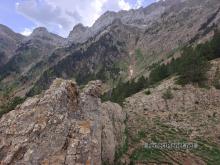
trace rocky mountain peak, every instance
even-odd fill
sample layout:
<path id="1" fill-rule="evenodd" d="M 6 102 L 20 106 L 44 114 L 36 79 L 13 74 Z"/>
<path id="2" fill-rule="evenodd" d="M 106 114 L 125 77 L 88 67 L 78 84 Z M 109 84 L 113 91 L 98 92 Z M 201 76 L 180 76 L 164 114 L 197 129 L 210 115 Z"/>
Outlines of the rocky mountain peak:
<path id="1" fill-rule="evenodd" d="M 81 31 L 79 32 L 83 31 L 82 32 L 86 30 L 88 28 L 86 27 L 81 23 L 80 23 L 75 26 L 74 27 L 72 31 L 72 32 L 76 32 Z"/>
<path id="2" fill-rule="evenodd" d="M 82 23 L 78 24 L 75 26 L 74 27 L 72 31 L 70 33 L 68 37 L 69 40 L 74 42 L 78 42 L 77 41 L 80 37 L 84 35 L 88 29 L 88 27 L 86 27 L 82 24 L 80 24 Z"/>
<path id="3" fill-rule="evenodd" d="M 118 11 L 120 12 L 107 11 L 96 20 L 92 27 L 87 28 L 85 27 L 81 24 L 76 25 L 72 31 L 70 32 L 69 39 L 70 40 L 76 43 L 82 43 L 89 39 L 90 38 L 100 33 L 108 26 L 112 24 L 115 20 L 120 19 L 123 24 L 135 26 L 139 27 L 143 25 L 148 25 L 153 22 L 156 22 L 168 7 L 172 6 L 175 3 L 179 1 L 177 0 L 172 1 L 168 0 L 169 1 L 163 1 L 156 3 L 144 8 L 142 7 L 136 10 L 132 9 L 128 11 Z"/>
<path id="4" fill-rule="evenodd" d="M 9 60 L 14 54 L 18 44 L 23 40 L 24 36 L 23 36 L 20 34 L 16 33 L 6 26 L 1 24 L 0 25 L 0 67 L 7 63 Z"/>
<path id="5" fill-rule="evenodd" d="M 31 35 L 30 34 L 30 38 L 46 38 L 50 39 L 63 38 L 53 33 L 51 33 L 44 27 L 39 27 L 35 29 L 34 29 Z"/>
<path id="6" fill-rule="evenodd" d="M 108 20 L 113 18 L 114 20 L 115 16 L 116 18 L 117 12 L 111 11 L 107 11 L 102 15 L 100 17 L 96 22 L 96 23 L 99 22 L 104 21 L 104 19 L 108 19 Z M 121 10 L 121 12 L 122 12 L 122 11 Z"/>
<path id="7" fill-rule="evenodd" d="M 4 34 L 2 33 L 9 34 L 14 33 L 11 29 L 4 25 L 0 24 L 0 34 Z"/>
<path id="8" fill-rule="evenodd" d="M 48 35 L 49 34 L 48 30 L 44 27 L 39 27 L 35 29 L 34 29 L 31 35 L 32 36 L 39 36 Z"/>
<path id="9" fill-rule="evenodd" d="M 27 37 L 24 41 L 24 42 L 37 39 L 38 40 L 39 40 L 43 43 L 47 43 L 47 44 L 59 46 L 61 45 L 65 45 L 66 43 L 65 39 L 58 35 L 50 32 L 44 27 L 39 27 L 35 29 L 34 29 L 31 35 Z"/>
<path id="10" fill-rule="evenodd" d="M 13 38 L 13 40 L 19 41 L 23 39 L 25 37 L 20 34 L 16 33 L 6 26 L 1 24 L 0 25 L 0 37 L 4 37 L 2 36 L 9 38 Z"/>

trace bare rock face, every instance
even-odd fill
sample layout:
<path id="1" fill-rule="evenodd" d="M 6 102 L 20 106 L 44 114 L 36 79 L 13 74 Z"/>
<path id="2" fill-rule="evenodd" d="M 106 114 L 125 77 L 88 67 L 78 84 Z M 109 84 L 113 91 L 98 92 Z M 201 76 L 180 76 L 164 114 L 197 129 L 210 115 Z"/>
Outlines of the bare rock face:
<path id="1" fill-rule="evenodd" d="M 47 32 L 49 31 L 45 28 L 43 27 L 39 27 L 35 29 L 34 30 L 31 35 L 27 37 L 24 41 L 25 42 L 32 40 L 37 40 L 43 43 L 52 45 L 57 46 L 64 46 L 66 43 L 65 39 L 53 33 Z"/>
<path id="2" fill-rule="evenodd" d="M 12 30 L 5 26 L 1 24 L 0 25 L 0 67 L 7 63 L 9 60 L 14 54 L 18 44 L 21 42 L 24 37 L 21 35 L 12 31 Z"/>
<path id="3" fill-rule="evenodd" d="M 125 114 L 122 112 L 122 108 L 118 105 L 109 102 L 102 104 L 99 98 L 101 86 L 101 81 L 96 81 L 90 82 L 80 93 L 76 85 L 73 81 L 69 81 L 60 79 L 56 79 L 51 86 L 45 93 L 29 99 L 14 110 L 3 116 L 0 121 L 0 164 L 69 164 L 96 164 L 98 165 L 105 161 L 112 164 L 114 160 L 114 154 L 116 150 L 123 142 L 123 138 Z"/>
<path id="4" fill-rule="evenodd" d="M 11 82 L 7 82 L 7 78 L 12 76 L 14 81 L 20 79 L 21 74 L 26 77 L 28 73 L 34 73 L 32 68 L 37 69 L 42 71 L 44 67 L 38 67 L 40 62 L 45 61 L 51 56 L 55 49 L 59 47 L 64 46 L 66 42 L 65 39 L 55 34 L 48 32 L 46 28 L 39 27 L 34 30 L 30 36 L 24 37 L 20 35 L 15 33 L 9 29 L 3 31 L 0 25 L 0 41 L 2 41 L 0 44 L 0 77 L 6 80 L 7 86 Z M 37 76 L 34 75 L 30 80 L 34 80 Z M 16 40 L 15 36 L 21 36 L 20 41 L 19 38 Z M 5 50 L 9 48 L 10 52 Z M 9 39 L 12 40 L 13 41 L 9 41 Z M 16 72 L 16 74 L 12 73 Z M 3 45 L 8 45 L 6 46 Z"/>
<path id="5" fill-rule="evenodd" d="M 168 42 L 164 39 L 173 37 L 173 41 L 177 36 L 181 36 L 176 42 L 182 38 L 185 40 L 189 39 L 183 34 L 191 32 L 188 35 L 194 36 L 195 35 L 204 28 L 207 28 L 203 25 L 210 26 L 214 23 L 218 23 L 219 16 L 220 15 L 216 14 L 216 20 L 214 20 L 214 14 L 219 7 L 219 0 L 160 0 L 144 8 L 135 9 L 137 10 L 132 9 L 128 11 L 122 11 L 116 12 L 108 11 L 101 16 L 95 22 L 91 27 L 86 28 L 81 25 L 76 25 L 72 32 L 71 31 L 68 40 L 72 41 L 75 43 L 81 43 L 85 42 L 89 39 L 102 32 L 109 26 L 117 19 L 120 19 L 124 25 L 134 26 L 140 29 L 145 30 L 145 33 L 139 36 L 141 40 L 145 40 L 144 42 L 140 42 L 138 46 L 141 47 L 142 43 L 145 47 L 152 43 L 152 37 L 154 42 L 159 42 L 155 37 L 159 36 L 161 41 L 160 45 Z M 203 27 L 202 29 L 201 24 Z M 148 39 L 149 37 L 150 41 Z"/>
<path id="6" fill-rule="evenodd" d="M 85 27 L 81 24 L 77 24 L 79 25 L 76 25 L 70 33 L 68 37 L 70 41 L 77 42 L 78 39 L 84 36 L 84 34 L 88 28 L 89 27 Z"/>
<path id="7" fill-rule="evenodd" d="M 102 109 L 103 109 L 101 113 L 102 127 L 102 157 L 103 161 L 107 162 L 111 164 L 114 162 L 115 156 L 115 151 L 119 150 L 119 148 L 125 140 L 123 135 L 124 135 L 125 126 L 123 121 L 125 121 L 125 115 L 122 110 L 122 109 L 118 104 L 114 104 L 110 102 L 108 102 L 103 104 L 102 105 Z"/>

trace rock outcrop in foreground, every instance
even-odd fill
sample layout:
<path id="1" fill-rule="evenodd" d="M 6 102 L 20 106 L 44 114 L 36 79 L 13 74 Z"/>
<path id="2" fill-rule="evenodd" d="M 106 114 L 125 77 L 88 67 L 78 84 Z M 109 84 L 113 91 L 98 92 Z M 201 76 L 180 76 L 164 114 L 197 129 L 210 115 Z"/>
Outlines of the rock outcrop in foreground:
<path id="1" fill-rule="evenodd" d="M 0 164 L 54 164 L 91 164 L 98 165 L 104 162 L 108 162 L 113 165 L 116 150 L 124 143 L 123 135 L 125 127 L 124 123 L 125 119 L 125 115 L 119 105 L 108 102 L 102 104 L 99 98 L 98 98 L 101 93 L 101 81 L 95 81 L 91 82 L 80 92 L 79 90 L 74 82 L 60 79 L 56 79 L 48 90 L 42 94 L 29 99 L 10 113 L 4 115 L 0 121 Z"/>

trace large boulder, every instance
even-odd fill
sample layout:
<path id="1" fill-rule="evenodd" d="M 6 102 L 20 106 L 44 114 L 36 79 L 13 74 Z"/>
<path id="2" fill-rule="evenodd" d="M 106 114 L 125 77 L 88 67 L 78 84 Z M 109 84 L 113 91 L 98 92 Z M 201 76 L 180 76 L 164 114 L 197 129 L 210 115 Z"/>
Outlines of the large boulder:
<path id="1" fill-rule="evenodd" d="M 100 165 L 103 161 L 113 164 L 114 158 L 114 154 L 123 142 L 123 138 L 125 114 L 123 112 L 121 106 L 109 102 L 102 104 L 98 96 L 101 94 L 101 81 L 96 81 L 90 82 L 81 92 L 73 81 L 64 80 L 60 79 L 56 79 L 48 90 L 42 94 L 29 99 L 12 111 L 2 117 L 0 121 L 0 164 L 57 164 L 89 164 Z M 111 145 L 107 143 L 111 141 Z"/>

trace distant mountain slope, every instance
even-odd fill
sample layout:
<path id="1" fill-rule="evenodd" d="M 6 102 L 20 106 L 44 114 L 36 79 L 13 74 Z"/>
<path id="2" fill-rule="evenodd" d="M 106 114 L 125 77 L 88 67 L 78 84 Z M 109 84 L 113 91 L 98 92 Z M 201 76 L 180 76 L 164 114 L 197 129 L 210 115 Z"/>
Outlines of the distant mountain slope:
<path id="1" fill-rule="evenodd" d="M 81 84 L 83 84 L 93 79 L 99 78 L 105 80 L 108 84 L 112 85 L 121 79 L 126 80 L 142 75 L 147 75 L 152 64 L 162 60 L 165 60 L 186 45 L 201 42 L 209 38 L 213 35 L 213 30 L 220 25 L 220 2 L 217 0 L 168 0 L 155 3 L 145 8 L 135 10 L 115 12 L 107 12 L 98 19 L 92 27 L 85 27 L 81 24 L 77 25 L 70 34 L 68 39 L 64 39 L 48 32 L 45 28 L 40 28 L 34 31 L 32 35 L 24 40 L 17 50 L 14 58 L 12 58 L 4 68 L 0 70 L 0 74 L 3 83 L 7 83 L 16 77 L 16 94 L 19 90 L 19 95 L 23 95 L 27 92 L 33 94 L 37 91 L 47 88 L 55 77 L 61 77 L 67 79 L 74 79 Z M 27 91 L 32 88 L 31 92 Z"/>
<path id="2" fill-rule="evenodd" d="M 85 27 L 81 24 L 77 25 L 70 33 L 68 39 L 76 43 L 81 43 L 96 35 L 101 32 L 115 20 L 120 19 L 123 24 L 129 25 L 136 26 L 143 29 L 151 29 L 155 24 L 159 24 L 163 23 L 164 19 L 168 18 L 172 19 L 168 17 L 165 17 L 169 15 L 173 19 L 184 19 L 187 23 L 187 17 L 193 14 L 194 19 L 201 15 L 206 17 L 219 7 L 219 1 L 217 0 L 178 0 L 168 0 L 164 1 L 160 1 L 149 6 L 145 8 L 141 8 L 136 10 L 133 9 L 128 11 L 112 12 L 109 11 L 105 13 L 96 21 L 92 27 Z M 167 24 L 169 26 L 171 22 Z M 172 22 L 175 24 L 178 22 Z"/>
<path id="3" fill-rule="evenodd" d="M 24 37 L 24 36 L 21 35 L 12 31 L 12 30 L 5 26 L 0 24 L 0 67 L 8 62 L 8 60 L 12 57 L 13 57 L 15 51 L 19 43 L 21 43 L 21 42 Z"/>
<path id="4" fill-rule="evenodd" d="M 9 78 L 11 82 L 11 77 L 16 80 L 20 78 L 21 76 L 27 72 L 37 63 L 42 60 L 46 60 L 52 53 L 55 49 L 64 45 L 66 44 L 65 39 L 57 35 L 50 33 L 45 29 L 47 28 L 38 27 L 40 28 L 35 29 L 31 35 L 27 37 L 23 37 L 22 41 L 17 46 L 14 52 L 13 56 L 0 70 L 0 75 L 1 79 L 6 79 L 6 83 Z"/>
<path id="5" fill-rule="evenodd" d="M 113 58 L 109 55 L 107 58 L 111 65 L 118 69 L 117 74 L 119 77 L 123 75 L 125 79 L 130 77 L 131 72 L 133 77 L 147 73 L 151 64 L 161 60 L 166 60 L 168 56 L 172 55 L 184 46 L 197 42 L 206 37 L 211 37 L 213 30 L 220 24 L 220 5 L 219 1 L 202 0 L 200 1 L 187 0 L 181 1 L 169 1 L 159 2 L 145 8 L 141 8 L 137 10 L 123 11 L 118 13 L 108 12 L 101 16 L 91 28 L 85 27 L 82 25 L 77 25 L 70 34 L 78 42 L 83 42 L 83 40 L 87 41 L 83 43 L 78 43 L 71 47 L 63 49 L 62 54 L 66 54 L 58 64 L 51 67 L 41 76 L 36 85 L 42 87 L 42 84 L 50 83 L 55 77 L 70 78 L 75 78 L 79 83 L 83 83 L 82 79 L 76 75 L 85 75 L 86 79 L 84 81 L 97 78 L 95 75 L 99 72 L 104 72 L 101 74 L 106 74 L 108 69 L 108 65 L 104 65 L 104 69 L 99 66 L 104 62 L 100 59 L 110 53 L 103 51 L 103 44 L 114 45 L 122 50 L 123 54 Z M 81 55 L 83 58 L 76 58 L 74 51 L 81 49 Z M 74 63 L 74 66 L 64 65 L 60 68 L 61 63 Z M 95 52 L 90 51 L 96 44 Z M 88 60 L 89 58 L 93 58 L 92 62 Z M 90 68 L 91 69 L 83 70 L 86 68 Z M 111 42 L 109 42 L 109 38 L 111 38 Z"/>

